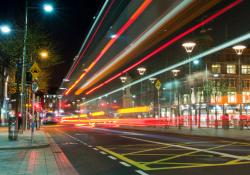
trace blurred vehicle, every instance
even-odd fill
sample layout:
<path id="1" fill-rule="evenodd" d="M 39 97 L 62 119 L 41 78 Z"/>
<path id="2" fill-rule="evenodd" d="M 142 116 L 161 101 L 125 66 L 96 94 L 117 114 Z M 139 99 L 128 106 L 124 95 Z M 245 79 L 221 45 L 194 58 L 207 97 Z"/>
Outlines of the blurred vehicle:
<path id="1" fill-rule="evenodd" d="M 56 124 L 60 122 L 60 118 L 54 115 L 56 114 L 52 113 L 48 112 L 49 113 L 46 113 L 45 117 L 42 119 L 42 123 L 45 124 Z"/>

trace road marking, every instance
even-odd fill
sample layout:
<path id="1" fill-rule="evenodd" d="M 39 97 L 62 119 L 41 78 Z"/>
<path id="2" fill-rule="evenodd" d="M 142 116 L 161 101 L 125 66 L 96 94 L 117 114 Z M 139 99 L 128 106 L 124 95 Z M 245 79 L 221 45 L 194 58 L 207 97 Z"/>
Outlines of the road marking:
<path id="1" fill-rule="evenodd" d="M 102 151 L 100 151 L 101 154 L 105 155 L 108 154 Z"/>
<path id="2" fill-rule="evenodd" d="M 146 163 L 145 164 L 145 165 L 156 164 L 160 162 L 161 162 L 174 159 L 177 158 L 185 156 L 189 156 L 196 153 L 200 152 L 202 151 L 200 151 L 196 150 L 198 151 L 193 151 L 181 154 L 179 154 L 165 158 L 150 162 Z M 214 147 L 212 147 L 208 149 L 205 150 L 210 150 L 223 147 L 232 145 L 234 143 L 229 143 L 231 144 L 222 145 Z"/>
<path id="3" fill-rule="evenodd" d="M 112 156 L 108 156 L 110 159 L 117 160 L 117 158 Z"/>
<path id="4" fill-rule="evenodd" d="M 97 151 L 99 150 L 96 148 L 92 148 Z"/>
<path id="5" fill-rule="evenodd" d="M 170 146 L 165 146 L 163 147 L 155 148 L 147 149 L 139 151 L 132 152 L 123 154 L 121 155 L 131 155 L 139 153 L 148 152 L 148 151 L 161 150 L 162 149 L 172 147 Z"/>
<path id="6" fill-rule="evenodd" d="M 128 163 L 140 169 L 146 170 L 150 170 L 150 168 L 141 164 L 140 163 L 130 159 L 120 154 L 114 152 L 110 150 L 100 146 L 97 146 L 97 148 L 103 151 L 116 157 L 121 160 L 123 160 L 123 161 Z"/>
<path id="7" fill-rule="evenodd" d="M 212 151 L 207 149 L 193 148 L 195 147 L 184 146 L 172 144 L 165 143 L 156 141 L 148 140 L 137 138 L 126 136 L 121 136 L 121 137 L 134 140 L 143 141 L 149 143 L 155 143 L 155 144 L 168 146 L 170 145 L 174 147 L 190 150 L 201 152 L 210 153 L 210 154 L 214 154 L 226 157 L 242 160 L 245 160 L 250 161 L 250 157 L 244 156 L 239 156 L 226 153 L 219 152 L 217 151 Z M 238 142 L 234 142 L 230 145 L 237 143 Z M 226 146 L 229 144 L 225 145 Z"/>
<path id="8" fill-rule="evenodd" d="M 141 170 L 136 170 L 134 171 L 142 175 L 150 175 Z"/>
<path id="9" fill-rule="evenodd" d="M 127 167 L 131 167 L 131 165 L 125 162 L 121 161 L 119 163 Z"/>
<path id="10" fill-rule="evenodd" d="M 92 148 L 94 146 L 88 145 L 88 147 Z"/>

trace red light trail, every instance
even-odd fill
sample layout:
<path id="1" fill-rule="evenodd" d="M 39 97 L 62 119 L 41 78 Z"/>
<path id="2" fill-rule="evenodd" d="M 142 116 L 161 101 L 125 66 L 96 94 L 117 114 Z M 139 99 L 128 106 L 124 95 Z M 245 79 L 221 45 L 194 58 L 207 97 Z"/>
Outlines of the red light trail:
<path id="1" fill-rule="evenodd" d="M 88 42 L 85 48 L 79 57 L 79 59 L 74 63 L 72 68 L 68 74 L 66 78 L 66 79 L 70 79 L 71 76 L 76 67 L 82 59 L 87 50 L 92 42 L 97 32 L 101 26 L 108 13 L 110 10 L 110 9 L 114 2 L 114 0 L 113 0 L 108 7 L 103 16 L 95 31 Z"/>
<path id="2" fill-rule="evenodd" d="M 125 31 L 128 27 L 134 23 L 136 19 L 140 16 L 152 1 L 153 0 L 145 0 L 135 12 L 129 19 L 119 30 L 115 35 L 115 37 L 110 40 L 105 46 L 100 53 L 95 59 L 85 70 L 75 82 L 70 87 L 65 93 L 65 95 L 68 95 L 71 90 L 82 80 L 85 76 L 97 63 L 101 58 L 107 51 L 116 41 Z"/>
<path id="3" fill-rule="evenodd" d="M 142 58 L 142 59 L 131 66 L 127 68 L 119 73 L 110 78 L 104 82 L 86 92 L 86 95 L 88 95 L 100 88 L 107 84 L 113 80 L 117 78 L 131 70 L 139 65 L 150 58 L 163 50 L 167 47 L 169 46 L 180 39 L 197 29 L 208 23 L 219 16 L 223 14 L 243 1 L 241 0 L 236 0 L 227 6 L 217 12 L 201 22 L 192 27 L 179 35 L 175 37 L 158 48 L 146 56 Z"/>

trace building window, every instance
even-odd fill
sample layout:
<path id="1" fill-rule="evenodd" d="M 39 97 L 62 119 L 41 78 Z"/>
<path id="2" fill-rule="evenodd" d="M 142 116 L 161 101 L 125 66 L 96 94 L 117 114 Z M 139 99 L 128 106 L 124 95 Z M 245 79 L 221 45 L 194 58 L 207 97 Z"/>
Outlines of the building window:
<path id="1" fill-rule="evenodd" d="M 222 99 L 221 96 L 222 98 L 221 92 L 217 90 L 214 89 L 212 92 L 211 97 L 211 103 L 220 103 Z"/>
<path id="2" fill-rule="evenodd" d="M 183 97 L 183 102 L 184 104 L 188 104 L 189 100 L 189 94 L 184 94 Z"/>
<path id="3" fill-rule="evenodd" d="M 212 64 L 212 73 L 221 73 L 221 65 L 219 64 Z"/>
<path id="4" fill-rule="evenodd" d="M 241 73 L 244 74 L 250 74 L 250 65 L 242 65 L 241 68 Z"/>
<path id="5" fill-rule="evenodd" d="M 243 99 L 243 103 L 250 103 L 250 92 L 248 91 L 243 92 L 245 91 L 242 92 Z"/>
<path id="6" fill-rule="evenodd" d="M 227 73 L 230 74 L 235 74 L 236 72 L 236 66 L 232 64 L 228 65 L 227 66 Z"/>
<path id="7" fill-rule="evenodd" d="M 243 88 L 248 89 L 250 89 L 250 81 L 248 80 L 244 80 L 242 83 Z"/>
<path id="8" fill-rule="evenodd" d="M 236 92 L 228 92 L 228 103 L 236 103 Z"/>
<path id="9" fill-rule="evenodd" d="M 235 87 L 235 80 L 233 79 L 228 79 L 228 87 Z"/>

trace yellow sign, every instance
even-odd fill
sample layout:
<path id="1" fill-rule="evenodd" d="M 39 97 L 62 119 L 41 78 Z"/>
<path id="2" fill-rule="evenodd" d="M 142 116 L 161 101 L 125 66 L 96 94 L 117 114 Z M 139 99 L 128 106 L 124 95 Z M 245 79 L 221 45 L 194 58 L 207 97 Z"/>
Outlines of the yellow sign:
<path id="1" fill-rule="evenodd" d="M 161 87 L 161 83 L 158 79 L 157 82 L 156 81 L 155 86 L 157 89 L 158 91 Z"/>
<path id="2" fill-rule="evenodd" d="M 33 62 L 35 63 L 31 66 L 30 71 L 32 75 L 32 76 L 34 79 L 38 78 L 39 74 L 41 71 L 41 70 L 36 62 Z"/>

